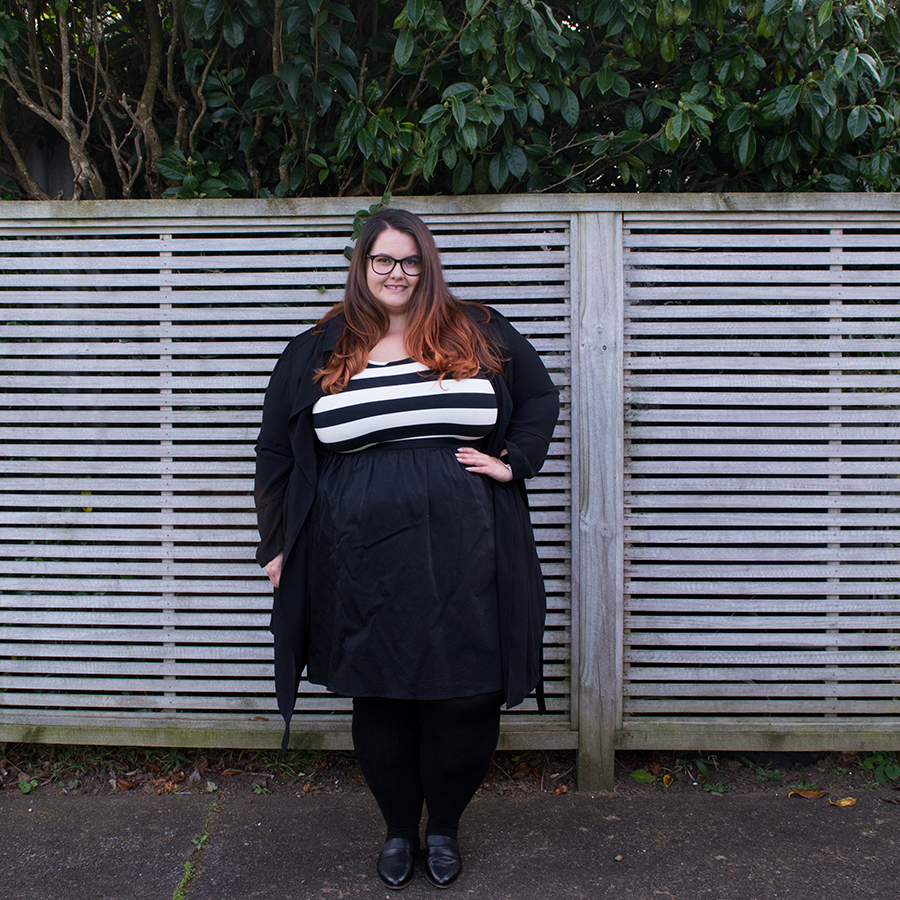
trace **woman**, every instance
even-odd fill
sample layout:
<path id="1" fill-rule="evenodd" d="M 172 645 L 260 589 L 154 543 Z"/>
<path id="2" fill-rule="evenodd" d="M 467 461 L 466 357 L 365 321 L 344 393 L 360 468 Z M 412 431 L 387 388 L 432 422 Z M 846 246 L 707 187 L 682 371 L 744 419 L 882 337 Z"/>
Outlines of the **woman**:
<path id="1" fill-rule="evenodd" d="M 377 862 L 377 874 L 388 888 L 403 889 L 413 877 L 423 803 L 427 804 L 426 876 L 437 887 L 450 887 L 462 870 L 457 838 L 460 817 L 485 775 L 498 740 L 501 705 L 515 706 L 540 682 L 545 597 L 522 481 L 536 474 L 544 460 L 558 413 L 558 394 L 533 347 L 497 312 L 456 299 L 446 286 L 434 240 L 422 220 L 403 210 L 385 209 L 365 223 L 352 255 L 344 299 L 311 330 L 292 340 L 277 363 L 268 388 L 257 452 L 256 500 L 261 538 L 257 556 L 275 588 L 272 620 L 278 705 L 288 728 L 304 664 L 308 680 L 353 700 L 353 740 L 360 766 L 385 818 L 388 833 Z"/>

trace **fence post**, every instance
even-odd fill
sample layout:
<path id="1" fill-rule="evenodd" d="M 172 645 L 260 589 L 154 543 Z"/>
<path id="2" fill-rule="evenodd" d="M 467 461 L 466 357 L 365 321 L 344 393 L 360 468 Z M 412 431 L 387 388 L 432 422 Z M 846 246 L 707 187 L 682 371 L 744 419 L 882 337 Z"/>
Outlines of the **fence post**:
<path id="1" fill-rule="evenodd" d="M 578 699 L 577 712 L 579 736 L 578 783 L 581 790 L 613 790 L 615 732 L 622 722 L 623 446 L 623 393 L 622 372 L 624 300 L 622 261 L 622 218 L 618 212 L 574 216 L 576 231 L 575 295 L 577 324 L 577 344 L 572 348 L 575 365 L 578 486 L 578 548 L 577 561 L 578 663 Z"/>

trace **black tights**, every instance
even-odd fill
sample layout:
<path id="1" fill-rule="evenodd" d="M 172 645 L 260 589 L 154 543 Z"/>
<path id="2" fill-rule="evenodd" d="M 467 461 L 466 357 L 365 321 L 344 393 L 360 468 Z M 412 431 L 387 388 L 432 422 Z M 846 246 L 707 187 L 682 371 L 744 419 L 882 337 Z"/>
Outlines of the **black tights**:
<path id="1" fill-rule="evenodd" d="M 420 820 L 424 801 L 428 809 L 427 834 L 456 837 L 461 816 L 486 774 L 499 736 L 500 712 L 503 696 L 502 691 L 461 698 L 431 701 L 399 700 L 383 698 L 354 698 L 352 730 L 354 745 L 361 769 L 386 821 L 388 838 L 404 837 L 418 844 Z"/>

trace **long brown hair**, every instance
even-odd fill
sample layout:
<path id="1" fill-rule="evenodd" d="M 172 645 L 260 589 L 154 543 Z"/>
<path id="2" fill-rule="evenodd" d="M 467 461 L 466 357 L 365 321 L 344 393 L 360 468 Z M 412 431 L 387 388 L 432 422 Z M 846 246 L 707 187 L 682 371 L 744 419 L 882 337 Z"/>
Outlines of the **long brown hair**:
<path id="1" fill-rule="evenodd" d="M 422 220 L 406 210 L 389 208 L 378 211 L 369 218 L 362 228 L 351 258 L 343 301 L 329 311 L 317 324 L 316 329 L 332 318 L 343 313 L 345 321 L 343 332 L 324 367 L 316 371 L 315 377 L 325 393 L 337 393 L 345 388 L 350 378 L 365 368 L 370 351 L 389 329 L 389 314 L 367 287 L 368 254 L 377 237 L 389 228 L 410 236 L 416 244 L 422 264 L 422 271 L 408 304 L 405 344 L 410 357 L 442 377 L 448 375 L 457 380 L 475 375 L 480 369 L 495 373 L 502 373 L 502 358 L 498 348 L 465 310 L 467 306 L 483 310 L 480 320 L 487 321 L 491 313 L 480 304 L 460 300 L 453 295 L 444 280 L 440 257 L 432 235 Z"/>

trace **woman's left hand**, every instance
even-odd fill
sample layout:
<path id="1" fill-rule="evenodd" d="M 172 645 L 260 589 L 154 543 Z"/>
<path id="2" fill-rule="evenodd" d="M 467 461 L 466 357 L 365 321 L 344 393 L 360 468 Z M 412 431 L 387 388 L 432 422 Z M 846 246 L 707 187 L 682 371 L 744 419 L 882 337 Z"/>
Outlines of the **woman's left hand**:
<path id="1" fill-rule="evenodd" d="M 512 480 L 512 474 L 510 470 L 501 460 L 482 453 L 471 447 L 460 447 L 456 452 L 457 461 L 465 467 L 467 471 L 488 476 L 499 482 L 508 482 Z"/>

